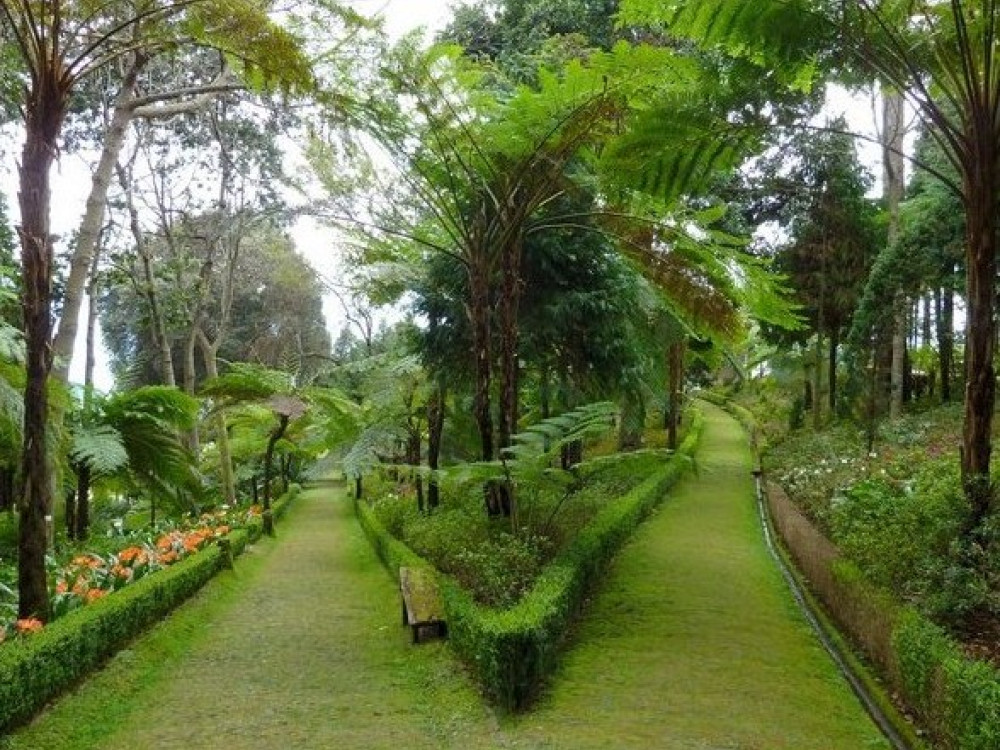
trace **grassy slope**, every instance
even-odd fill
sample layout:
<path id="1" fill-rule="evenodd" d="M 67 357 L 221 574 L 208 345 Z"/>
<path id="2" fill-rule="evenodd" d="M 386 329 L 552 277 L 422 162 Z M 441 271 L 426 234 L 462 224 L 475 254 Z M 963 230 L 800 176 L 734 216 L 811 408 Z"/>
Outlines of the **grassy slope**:
<path id="1" fill-rule="evenodd" d="M 441 643 L 412 648 L 398 621 L 398 595 L 354 525 L 348 504 L 311 491 L 292 509 L 278 544 L 266 542 L 238 563 L 238 574 L 221 576 L 198 597 L 8 743 L 13 749 L 231 748 L 608 748 L 857 750 L 884 746 L 800 618 L 763 547 L 755 520 L 744 439 L 731 419 L 711 409 L 697 478 L 688 478 L 622 554 L 584 623 L 550 692 L 534 714 L 496 724 Z"/>
<path id="2" fill-rule="evenodd" d="M 517 722 L 516 732 L 536 748 L 666 747 L 676 750 L 703 748 L 852 750 L 886 746 L 804 623 L 763 545 L 754 510 L 748 453 L 742 433 L 729 417 L 711 406 L 696 477 L 687 479 L 622 553 L 582 627 L 551 692 L 538 711 Z"/>
<path id="3" fill-rule="evenodd" d="M 15 750 L 68 750 L 156 748 L 384 748 L 493 747 L 492 720 L 475 693 L 441 642 L 413 650 L 407 630 L 399 625 L 398 596 L 357 527 L 348 501 L 319 490 L 305 493 L 290 510 L 277 543 L 265 542 L 237 562 L 237 573 L 222 576 L 77 691 L 7 742 Z"/>

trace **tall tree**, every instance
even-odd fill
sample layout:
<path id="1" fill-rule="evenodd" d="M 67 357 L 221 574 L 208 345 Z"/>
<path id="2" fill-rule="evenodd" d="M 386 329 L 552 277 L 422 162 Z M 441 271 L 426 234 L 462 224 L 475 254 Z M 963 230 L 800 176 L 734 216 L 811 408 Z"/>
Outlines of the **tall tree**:
<path id="1" fill-rule="evenodd" d="M 0 5 L 0 15 L 17 48 L 28 79 L 22 102 L 25 137 L 19 169 L 20 236 L 23 279 L 22 303 L 27 346 L 24 426 L 23 491 L 19 532 L 18 582 L 20 615 L 48 619 L 49 607 L 45 570 L 46 518 L 52 507 L 51 466 L 46 437 L 48 410 L 47 385 L 52 365 L 52 317 L 53 241 L 50 230 L 50 172 L 71 98 L 80 81 L 93 72 L 142 49 L 152 49 L 166 42 L 159 24 L 148 26 L 152 21 L 176 21 L 185 27 L 184 38 L 227 50 L 246 67 L 281 74 L 290 85 L 305 86 L 309 81 L 308 67 L 291 36 L 281 31 L 255 3 L 238 0 L 198 0 L 163 4 L 143 1 L 124 6 L 103 4 L 95 14 L 89 4 L 60 0 L 11 0 Z M 281 58 L 278 71 L 271 64 Z"/>
<path id="2" fill-rule="evenodd" d="M 966 330 L 966 385 L 961 467 L 964 491 L 969 504 L 968 536 L 977 536 L 994 508 L 994 489 L 990 476 L 995 388 L 995 282 L 997 266 L 997 208 L 1000 192 L 1000 56 L 998 52 L 998 8 L 995 0 L 978 3 L 919 1 L 906 3 L 865 1 L 854 3 L 787 3 L 782 0 L 762 0 L 750 3 L 739 0 L 693 0 L 679 5 L 658 0 L 626 0 L 623 4 L 624 21 L 652 23 L 707 47 L 747 58 L 789 80 L 810 84 L 821 72 L 816 63 L 843 60 L 905 95 L 958 177 L 957 181 L 939 170 L 935 173 L 962 202 L 965 216 L 966 295 L 968 310 Z"/>

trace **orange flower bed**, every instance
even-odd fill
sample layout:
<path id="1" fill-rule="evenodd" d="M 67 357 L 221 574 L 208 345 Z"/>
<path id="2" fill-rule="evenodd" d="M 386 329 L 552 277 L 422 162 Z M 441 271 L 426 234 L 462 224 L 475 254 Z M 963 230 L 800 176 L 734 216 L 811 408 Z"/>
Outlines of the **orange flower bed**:
<path id="1" fill-rule="evenodd" d="M 54 617 L 58 617 L 76 608 L 90 604 L 156 571 L 170 566 L 203 549 L 214 540 L 227 535 L 233 530 L 233 524 L 241 526 L 260 514 L 260 509 L 256 507 L 227 512 L 206 513 L 188 526 L 165 532 L 144 544 L 133 544 L 105 557 L 92 553 L 79 554 L 71 559 L 56 576 L 52 600 Z M 43 629 L 43 622 L 34 618 L 0 622 L 0 644 L 12 636 L 28 635 Z"/>

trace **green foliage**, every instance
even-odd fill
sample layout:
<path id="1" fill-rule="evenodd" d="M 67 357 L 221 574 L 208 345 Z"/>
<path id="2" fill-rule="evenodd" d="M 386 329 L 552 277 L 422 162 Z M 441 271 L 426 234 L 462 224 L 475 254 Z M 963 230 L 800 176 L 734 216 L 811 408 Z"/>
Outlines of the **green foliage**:
<path id="1" fill-rule="evenodd" d="M 1000 673 L 994 666 L 967 658 L 944 631 L 916 613 L 908 612 L 902 616 L 893 634 L 893 642 L 897 651 L 899 671 L 906 699 L 931 726 L 933 733 L 943 741 L 944 746 L 964 750 L 992 750 L 1000 737 Z"/>
<path id="2" fill-rule="evenodd" d="M 894 590 L 905 599 L 932 595 L 936 599 L 949 600 L 942 586 L 947 588 L 947 580 L 940 580 L 949 563 L 951 545 L 959 536 L 965 520 L 965 504 L 961 492 L 957 466 L 950 460 L 930 463 L 920 470 L 913 480 L 901 485 L 882 478 L 867 479 L 851 487 L 833 501 L 830 517 L 834 540 L 846 555 L 857 562 L 875 582 Z M 949 607 L 932 606 L 940 615 L 950 611 L 952 616 L 959 617 L 980 601 L 955 610 L 954 600 Z"/>
<path id="3" fill-rule="evenodd" d="M 73 443 L 70 452 L 70 459 L 75 463 L 88 466 L 95 475 L 112 475 L 128 465 L 128 456 L 120 433 L 109 425 L 97 425 L 89 429 L 74 430 L 72 435 Z"/>
<path id="4" fill-rule="evenodd" d="M 246 362 L 235 362 L 230 364 L 226 373 L 205 382 L 200 389 L 201 395 L 223 400 L 229 404 L 264 400 L 276 394 L 289 392 L 293 388 L 292 376 L 285 372 Z"/>
<path id="5" fill-rule="evenodd" d="M 606 504 L 605 508 L 542 572 L 531 589 L 512 608 L 504 610 L 482 607 L 452 578 L 442 579 L 451 645 L 475 672 L 488 695 L 506 710 L 524 709 L 555 666 L 569 626 L 584 606 L 586 596 L 616 552 L 640 522 L 664 498 L 664 494 L 689 464 L 684 458 L 693 452 L 702 428 L 699 414 L 694 420 L 677 456 L 651 475 L 631 492 Z M 363 527 L 383 560 L 395 575 L 399 565 L 429 565 L 406 545 L 390 536 L 369 507 L 362 503 L 355 503 Z"/>
<path id="6" fill-rule="evenodd" d="M 104 421 L 120 435 L 128 456 L 129 469 L 138 481 L 154 492 L 172 499 L 181 488 L 196 493 L 201 483 L 194 472 L 193 458 L 179 437 L 179 431 L 192 429 L 200 402 L 177 389 L 165 386 L 147 386 L 135 390 L 118 393 L 107 399 L 103 406 Z"/>
<path id="7" fill-rule="evenodd" d="M 623 0 L 619 16 L 619 24 L 651 27 L 679 37 L 691 39 L 708 52 L 721 50 L 733 56 L 749 58 L 762 67 L 771 70 L 784 84 L 806 89 L 816 83 L 818 70 L 817 62 L 837 49 L 836 38 L 837 27 L 830 22 L 828 17 L 817 11 L 817 4 L 803 0 L 776 2 L 769 0 L 690 0 L 683 2 L 665 2 L 661 0 Z"/>

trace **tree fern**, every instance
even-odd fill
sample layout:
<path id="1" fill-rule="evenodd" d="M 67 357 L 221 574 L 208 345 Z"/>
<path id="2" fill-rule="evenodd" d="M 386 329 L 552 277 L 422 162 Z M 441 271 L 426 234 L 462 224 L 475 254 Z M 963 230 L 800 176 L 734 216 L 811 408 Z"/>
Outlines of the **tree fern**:
<path id="1" fill-rule="evenodd" d="M 128 465 L 128 456 L 121 434 L 110 425 L 97 425 L 92 427 L 75 429 L 72 435 L 71 460 L 76 463 L 88 466 L 94 475 L 112 475 Z"/>

